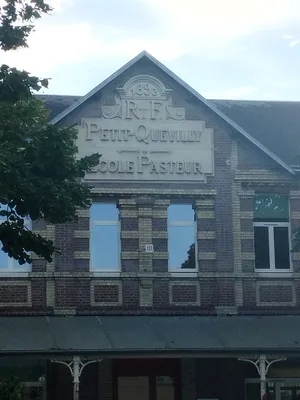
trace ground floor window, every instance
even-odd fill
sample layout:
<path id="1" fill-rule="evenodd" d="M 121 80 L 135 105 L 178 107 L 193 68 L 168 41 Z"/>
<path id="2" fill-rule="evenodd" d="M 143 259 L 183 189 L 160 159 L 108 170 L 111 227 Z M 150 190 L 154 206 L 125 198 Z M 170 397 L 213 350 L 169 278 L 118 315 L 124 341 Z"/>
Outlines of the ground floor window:
<path id="1" fill-rule="evenodd" d="M 286 380 L 280 379 L 273 379 L 267 380 L 267 386 L 268 400 L 300 400 L 300 379 L 298 378 L 291 379 Z M 246 381 L 246 391 L 245 400 L 255 400 L 260 398 L 260 381 L 257 379 L 250 379 Z"/>

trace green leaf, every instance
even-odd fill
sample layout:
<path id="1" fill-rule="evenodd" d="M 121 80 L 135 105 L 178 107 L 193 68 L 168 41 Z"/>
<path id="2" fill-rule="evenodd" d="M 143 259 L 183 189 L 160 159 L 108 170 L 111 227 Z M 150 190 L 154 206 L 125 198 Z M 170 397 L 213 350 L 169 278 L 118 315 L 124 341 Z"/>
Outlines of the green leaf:
<path id="1" fill-rule="evenodd" d="M 76 220 L 77 207 L 89 207 L 90 189 L 83 181 L 85 174 L 98 164 L 100 155 L 96 154 L 78 160 L 76 156 L 78 152 L 75 144 L 77 136 L 76 130 L 69 127 L 61 128 L 48 124 L 48 112 L 43 103 L 35 98 L 33 93 L 48 85 L 48 79 L 41 79 L 32 75 L 28 72 L 5 65 L 1 65 L 0 73 L 0 203 L 8 205 L 7 210 L 1 210 L 0 215 L 4 220 L 0 225 L 0 239 L 3 250 L 21 264 L 31 262 L 30 253 L 32 252 L 50 261 L 57 250 L 51 241 L 44 238 L 27 229 L 25 219 L 29 218 L 33 221 L 43 220 L 51 224 L 60 224 Z M 10 51 L 27 46 L 27 40 L 34 27 L 33 22 L 52 10 L 43 0 L 4 0 L 4 5 L 0 10 L 0 48 L 6 51 Z"/>

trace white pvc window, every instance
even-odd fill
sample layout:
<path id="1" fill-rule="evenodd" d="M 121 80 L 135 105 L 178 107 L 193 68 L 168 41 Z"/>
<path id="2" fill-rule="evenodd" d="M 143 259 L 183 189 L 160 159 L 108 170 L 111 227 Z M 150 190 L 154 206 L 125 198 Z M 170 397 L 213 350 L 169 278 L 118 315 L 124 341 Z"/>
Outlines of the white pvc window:
<path id="1" fill-rule="evenodd" d="M 289 200 L 287 196 L 281 195 L 267 195 L 260 194 L 255 197 L 254 206 L 254 236 L 255 258 L 255 270 L 260 271 L 285 272 L 291 269 L 291 240 L 289 214 Z"/>
<path id="2" fill-rule="evenodd" d="M 291 269 L 291 249 L 290 228 L 290 224 L 287 222 L 270 223 L 266 222 L 254 222 L 255 255 L 255 268 L 260 271 L 264 270 L 275 271 L 286 271 Z"/>
<path id="3" fill-rule="evenodd" d="M 120 248 L 120 231 L 119 212 L 115 203 L 93 203 L 91 207 L 90 220 L 90 227 L 91 237 L 90 242 L 91 264 L 91 270 L 96 271 L 120 271 L 120 261 L 121 257 Z"/>
<path id="4" fill-rule="evenodd" d="M 2 250 L 2 243 L 0 240 L 0 273 L 3 272 L 27 272 L 31 271 L 31 264 L 27 263 L 20 265 L 18 261 L 13 258 L 9 257 L 7 253 Z M 32 221 L 29 219 L 25 218 L 24 220 L 24 224 L 28 229 L 32 229 Z M 6 221 L 6 217 L 0 216 L 0 224 Z M 4 205 L 0 206 L 0 210 L 6 209 Z"/>
<path id="5" fill-rule="evenodd" d="M 171 204 L 168 208 L 168 241 L 169 269 L 170 271 L 187 272 L 191 271 L 195 272 L 197 265 L 197 250 L 196 229 L 195 214 L 191 204 Z"/>

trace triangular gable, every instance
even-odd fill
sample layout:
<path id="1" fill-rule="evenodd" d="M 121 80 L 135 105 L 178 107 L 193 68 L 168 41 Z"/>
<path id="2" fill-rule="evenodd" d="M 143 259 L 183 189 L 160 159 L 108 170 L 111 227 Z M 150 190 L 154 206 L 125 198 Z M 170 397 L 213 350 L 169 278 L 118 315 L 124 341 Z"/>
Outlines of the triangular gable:
<path id="1" fill-rule="evenodd" d="M 147 52 L 143 51 L 106 79 L 84 96 L 70 106 L 50 121 L 51 125 L 57 123 L 84 103 L 123 73 L 144 57 L 146 58 L 154 64 L 175 81 L 200 101 L 242 136 L 291 174 L 295 175 L 295 171 L 276 155 L 256 139 L 248 132 L 222 112 L 213 104 L 207 100 L 175 74 L 155 58 Z"/>

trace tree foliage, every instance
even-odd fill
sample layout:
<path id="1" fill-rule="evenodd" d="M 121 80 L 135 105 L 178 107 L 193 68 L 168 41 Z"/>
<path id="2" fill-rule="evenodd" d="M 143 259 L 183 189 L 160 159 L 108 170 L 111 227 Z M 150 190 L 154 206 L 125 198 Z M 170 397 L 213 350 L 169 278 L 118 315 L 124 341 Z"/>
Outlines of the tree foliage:
<path id="1" fill-rule="evenodd" d="M 21 263 L 31 262 L 30 251 L 50 261 L 55 250 L 53 243 L 28 229 L 25 223 L 27 217 L 33 221 L 42 220 L 52 224 L 63 223 L 76 220 L 76 211 L 78 207 L 89 207 L 90 188 L 82 182 L 85 174 L 98 164 L 100 155 L 96 154 L 78 159 L 76 143 L 77 133 L 72 127 L 59 127 L 48 124 L 48 112 L 41 101 L 34 96 L 34 92 L 48 85 L 47 79 L 42 79 L 3 64 L 0 69 L 0 197 L 1 211 L 0 238 L 4 251 Z M 33 22 L 52 10 L 43 0 L 3 0 L 4 5 L 0 9 L 0 48 L 4 51 L 12 51 L 27 46 L 27 38 L 34 28 Z"/>
<path id="2" fill-rule="evenodd" d="M 4 379 L 1 379 L 0 386 L 0 399 L 3 400 L 21 400 L 22 398 L 22 392 L 23 386 L 21 382 L 18 377 L 12 377 L 10 376 Z"/>
<path id="3" fill-rule="evenodd" d="M 193 243 L 190 247 L 190 248 L 187 253 L 188 258 L 182 263 L 181 268 L 185 269 L 187 268 L 191 268 L 191 269 L 195 268 L 196 264 L 195 251 L 195 243 Z"/>

